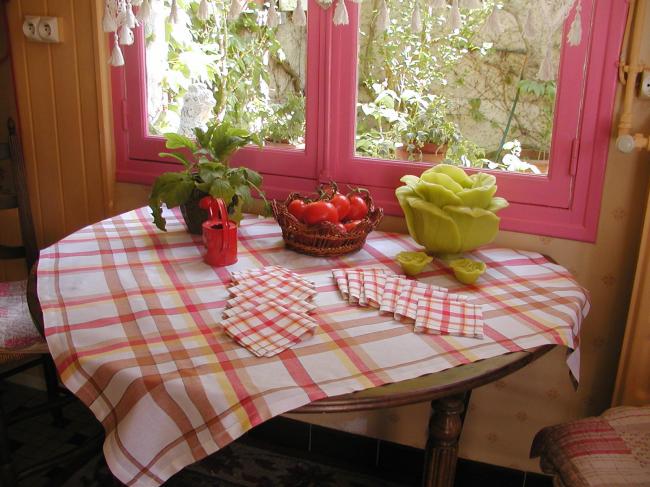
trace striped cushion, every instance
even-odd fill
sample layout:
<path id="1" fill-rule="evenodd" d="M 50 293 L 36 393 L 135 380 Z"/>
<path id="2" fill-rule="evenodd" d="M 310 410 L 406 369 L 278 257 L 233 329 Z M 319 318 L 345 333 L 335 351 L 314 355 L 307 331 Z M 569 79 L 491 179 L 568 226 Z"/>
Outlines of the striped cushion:
<path id="1" fill-rule="evenodd" d="M 33 323 L 29 311 L 26 298 L 26 281 L 0 282 L 0 350 L 5 351 L 25 351 L 35 349 L 42 353 L 45 342 Z"/>
<path id="2" fill-rule="evenodd" d="M 583 419 L 560 425 L 545 428 L 536 435 L 530 456 L 541 456 L 541 465 L 544 472 L 556 475 L 556 485 L 564 485 L 574 487 L 633 487 L 650 486 L 650 406 L 646 407 L 621 407 L 608 410 L 602 416 Z"/>

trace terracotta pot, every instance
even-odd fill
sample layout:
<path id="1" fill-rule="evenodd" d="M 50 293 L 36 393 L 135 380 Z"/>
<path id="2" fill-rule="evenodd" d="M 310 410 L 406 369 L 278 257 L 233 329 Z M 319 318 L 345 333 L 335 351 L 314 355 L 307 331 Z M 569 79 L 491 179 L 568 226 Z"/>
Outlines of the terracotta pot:
<path id="1" fill-rule="evenodd" d="M 265 146 L 272 147 L 288 149 L 295 149 L 296 147 L 295 145 L 290 143 L 288 140 L 284 141 L 270 141 L 266 140 L 265 142 Z"/>
<path id="2" fill-rule="evenodd" d="M 396 158 L 403 160 L 413 160 L 417 161 L 438 163 L 443 162 L 446 156 L 447 149 L 447 145 L 441 145 L 426 143 L 421 147 L 421 150 L 414 150 L 410 155 L 404 146 L 396 148 Z"/>

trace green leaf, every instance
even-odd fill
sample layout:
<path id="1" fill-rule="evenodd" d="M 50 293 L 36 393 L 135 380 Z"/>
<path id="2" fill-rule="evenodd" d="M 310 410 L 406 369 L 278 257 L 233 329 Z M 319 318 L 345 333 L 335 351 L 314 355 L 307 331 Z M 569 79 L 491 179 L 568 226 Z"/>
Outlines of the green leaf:
<path id="1" fill-rule="evenodd" d="M 235 191 L 240 200 L 241 200 L 245 203 L 250 203 L 252 200 L 251 190 L 250 189 L 246 184 L 243 184 L 236 187 Z"/>
<path id="2" fill-rule="evenodd" d="M 196 144 L 192 140 L 185 136 L 175 133 L 165 133 L 164 136 L 166 140 L 166 148 L 171 149 L 187 148 L 193 152 L 196 148 Z"/>
<path id="3" fill-rule="evenodd" d="M 190 163 L 187 159 L 186 157 L 181 154 L 173 153 L 158 153 L 159 157 L 168 158 L 172 158 L 177 160 L 183 164 L 185 168 L 189 168 L 190 167 Z"/>
<path id="4" fill-rule="evenodd" d="M 224 179 L 215 179 L 212 184 L 209 190 L 209 194 L 215 198 L 219 198 L 223 200 L 226 205 L 227 205 L 231 202 L 232 198 L 235 194 L 235 191 L 228 181 Z"/>
<path id="5" fill-rule="evenodd" d="M 226 171 L 226 166 L 221 163 L 212 161 L 203 162 L 198 164 L 199 170 L 199 176 L 202 181 L 206 183 L 212 183 L 215 179 L 219 179 L 223 178 Z"/>
<path id="6" fill-rule="evenodd" d="M 256 171 L 252 170 L 248 168 L 243 168 L 244 170 L 245 175 L 246 179 L 252 183 L 252 184 L 258 188 L 260 188 L 262 183 L 262 176 Z"/>
<path id="7" fill-rule="evenodd" d="M 154 222 L 159 229 L 166 231 L 165 227 L 166 223 L 164 217 L 162 217 L 162 204 L 164 203 L 168 208 L 172 208 L 186 202 L 189 198 L 194 188 L 194 182 L 189 174 L 185 173 L 164 173 L 157 178 L 153 185 L 149 199 L 149 205 L 152 211 Z"/>

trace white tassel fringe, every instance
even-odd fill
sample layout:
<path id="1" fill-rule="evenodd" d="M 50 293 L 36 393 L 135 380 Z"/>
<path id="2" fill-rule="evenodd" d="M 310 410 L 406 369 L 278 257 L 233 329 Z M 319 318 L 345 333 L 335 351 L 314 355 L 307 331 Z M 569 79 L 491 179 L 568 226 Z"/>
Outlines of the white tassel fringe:
<path id="1" fill-rule="evenodd" d="M 138 11 L 137 18 L 141 23 L 147 25 L 151 18 L 151 12 L 152 14 L 150 0 L 143 0 L 143 1 Z"/>
<path id="2" fill-rule="evenodd" d="M 238 19 L 241 14 L 243 7 L 241 0 L 231 0 L 230 8 L 227 16 L 227 20 L 232 21 L 234 21 Z"/>
<path id="3" fill-rule="evenodd" d="M 483 27 L 482 31 L 492 37 L 498 37 L 503 31 L 503 27 L 502 27 L 498 17 L 499 13 L 498 9 L 495 6 L 492 12 L 487 19 Z"/>
<path id="4" fill-rule="evenodd" d="M 528 40 L 534 40 L 539 33 L 538 16 L 534 9 L 530 9 L 528 13 L 524 27 L 523 36 Z"/>
<path id="5" fill-rule="evenodd" d="M 537 75 L 537 79 L 541 81 L 551 81 L 555 79 L 555 68 L 553 64 L 553 53 L 551 48 L 547 48 L 546 53 L 538 71 Z"/>
<path id="6" fill-rule="evenodd" d="M 121 50 L 118 43 L 116 38 L 115 41 L 111 56 L 109 62 L 112 66 L 116 67 L 124 65 L 124 58 Z"/>
<path id="7" fill-rule="evenodd" d="M 420 9 L 419 0 L 416 0 L 414 9 L 412 14 L 411 23 L 411 29 L 413 33 L 418 33 L 422 32 L 422 22 Z"/>
<path id="8" fill-rule="evenodd" d="M 201 0 L 198 10 L 197 14 L 197 18 L 202 21 L 204 22 L 208 20 L 210 16 L 210 11 L 209 4 L 207 0 Z"/>
<path id="9" fill-rule="evenodd" d="M 567 41 L 569 45 L 574 47 L 579 45 L 582 40 L 582 26 L 581 11 L 582 7 L 581 4 L 581 0 L 580 0 L 576 8 L 576 12 L 572 23 L 567 36 Z"/>
<path id="10" fill-rule="evenodd" d="M 297 4 L 292 16 L 292 21 L 294 25 L 299 26 L 306 26 L 306 16 L 304 11 L 303 6 L 302 0 L 297 0 Z"/>
<path id="11" fill-rule="evenodd" d="M 105 7 L 104 15 L 102 21 L 102 27 L 103 31 L 107 33 L 114 32 L 118 29 L 118 26 L 115 17 L 109 8 L 108 2 Z"/>
<path id="12" fill-rule="evenodd" d="M 169 17 L 168 18 L 168 22 L 175 24 L 179 23 L 178 8 L 176 0 L 172 0 Z"/>
<path id="13" fill-rule="evenodd" d="M 120 29 L 119 34 L 119 45 L 132 45 L 134 41 L 134 35 L 131 29 L 127 25 L 123 25 Z"/>
<path id="14" fill-rule="evenodd" d="M 277 12 L 275 4 L 275 0 L 270 0 L 270 6 L 267 17 L 267 26 L 271 28 L 276 28 L 279 24 L 279 16 Z"/>
<path id="15" fill-rule="evenodd" d="M 376 22 L 376 30 L 379 32 L 384 32 L 387 30 L 390 20 L 390 13 L 387 5 L 386 0 L 381 0 L 379 11 Z"/>
<path id="16" fill-rule="evenodd" d="M 452 8 L 448 20 L 448 26 L 450 31 L 454 32 L 462 28 L 462 20 L 459 9 L 458 0 L 453 0 L 452 4 Z"/>
<path id="17" fill-rule="evenodd" d="M 460 5 L 461 8 L 472 9 L 478 9 L 482 8 L 482 5 L 480 0 L 462 0 L 461 4 Z"/>
<path id="18" fill-rule="evenodd" d="M 334 25 L 349 25 L 349 18 L 347 10 L 345 3 L 345 0 L 338 0 L 338 2 L 334 13 L 333 20 Z"/>

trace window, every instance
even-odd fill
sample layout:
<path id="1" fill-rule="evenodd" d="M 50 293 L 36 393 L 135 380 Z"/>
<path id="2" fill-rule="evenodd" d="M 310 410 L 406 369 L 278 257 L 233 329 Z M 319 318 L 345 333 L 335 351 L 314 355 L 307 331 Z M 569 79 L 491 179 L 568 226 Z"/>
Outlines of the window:
<path id="1" fill-rule="evenodd" d="M 149 184 L 161 171 L 174 170 L 169 161 L 156 156 L 165 147 L 160 132 L 186 130 L 192 119 L 182 108 L 192 96 L 210 96 L 220 112 L 256 131 L 268 141 L 264 148 L 248 147 L 236 153 L 233 164 L 245 164 L 265 174 L 264 186 L 269 196 L 282 198 L 292 191 L 312 191 L 318 181 L 331 180 L 368 188 L 388 214 L 402 215 L 393 193 L 402 175 L 415 174 L 446 157 L 472 170 L 495 171 L 500 192 L 512 205 L 501 213 L 503 229 L 585 240 L 595 239 L 617 75 L 616 63 L 625 23 L 626 10 L 616 8 L 614 0 L 581 0 L 582 43 L 568 47 L 564 41 L 576 11 L 571 11 L 565 25 L 547 38 L 551 70 L 558 70 L 557 81 L 540 82 L 535 75 L 547 56 L 522 27 L 527 20 L 519 2 L 499 1 L 504 36 L 490 36 L 482 30 L 494 2 L 487 0 L 483 9 L 462 9 L 462 28 L 450 33 L 446 20 L 450 6 L 441 11 L 421 5 L 421 31 L 411 25 L 415 0 L 390 0 L 391 22 L 377 33 L 377 19 L 384 0 L 366 0 L 359 6 L 347 1 L 350 25 L 332 26 L 333 7 L 326 11 L 310 1 L 306 12 L 307 26 L 291 25 L 289 18 L 297 0 L 280 0 L 278 7 L 286 22 L 271 31 L 259 22 L 261 0 L 251 2 L 238 22 L 230 25 L 224 46 L 217 21 L 184 33 L 177 33 L 160 18 L 146 35 L 139 28 L 137 45 L 125 51 L 126 67 L 113 70 L 113 81 L 119 180 Z M 231 100 L 222 97 L 224 68 L 238 73 L 237 95 Z M 429 142 L 441 142 L 432 154 L 427 153 Z M 257 54 L 241 64 L 243 51 Z"/>

